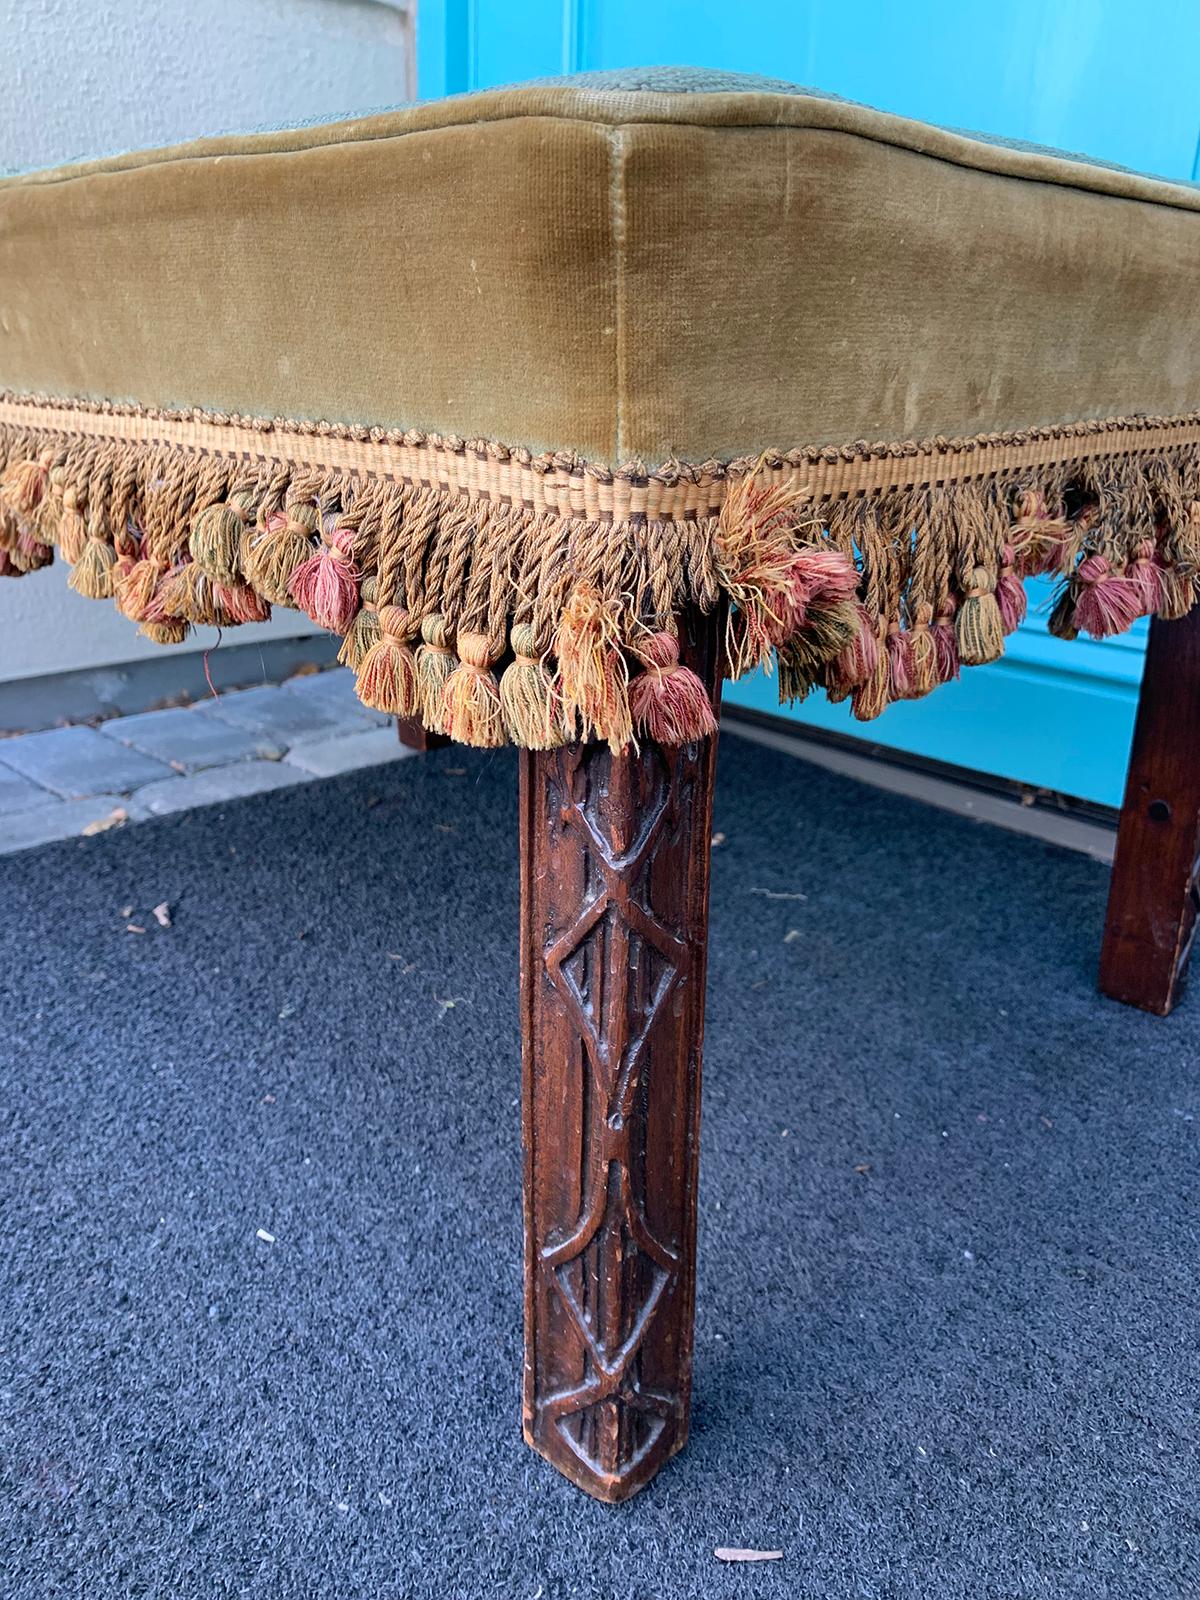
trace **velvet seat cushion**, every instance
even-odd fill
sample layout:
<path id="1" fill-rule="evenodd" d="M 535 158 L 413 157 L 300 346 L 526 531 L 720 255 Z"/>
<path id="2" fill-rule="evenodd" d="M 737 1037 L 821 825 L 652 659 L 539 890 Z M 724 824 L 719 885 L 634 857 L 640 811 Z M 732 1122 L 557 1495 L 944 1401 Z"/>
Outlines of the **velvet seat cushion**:
<path id="1" fill-rule="evenodd" d="M 666 70 L 528 84 L 316 127 L 231 136 L 11 178 L 0 183 L 0 437 L 6 466 L 0 566 L 23 573 L 62 547 L 84 593 L 111 594 L 156 637 L 175 638 L 189 622 L 247 620 L 282 600 L 359 639 L 346 652 L 360 667 L 383 625 L 388 681 L 365 688 L 390 704 L 422 695 L 413 649 L 441 651 L 422 712 L 446 724 L 445 677 L 465 665 L 480 712 L 513 653 L 548 711 L 510 719 L 501 706 L 450 730 L 484 740 L 629 733 L 624 693 L 640 668 L 670 675 L 644 637 L 673 632 L 684 609 L 729 606 L 732 666 L 779 654 L 784 692 L 850 694 L 862 716 L 998 653 L 1021 608 L 1021 577 L 1048 569 L 1064 580 L 1058 630 L 1112 631 L 1146 610 L 1178 614 L 1193 603 L 1200 531 L 1199 190 L 1076 158 L 939 129 L 768 80 Z"/>

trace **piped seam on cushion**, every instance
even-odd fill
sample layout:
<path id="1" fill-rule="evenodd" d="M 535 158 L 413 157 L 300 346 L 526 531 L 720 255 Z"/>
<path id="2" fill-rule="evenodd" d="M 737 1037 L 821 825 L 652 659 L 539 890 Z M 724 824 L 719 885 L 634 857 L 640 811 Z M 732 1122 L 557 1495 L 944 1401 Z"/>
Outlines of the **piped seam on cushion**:
<path id="1" fill-rule="evenodd" d="M 119 176 L 175 164 L 303 155 L 315 151 L 379 143 L 481 123 L 488 125 L 544 120 L 589 124 L 605 132 L 667 126 L 746 132 L 827 132 L 912 154 L 968 171 L 1169 209 L 1200 212 L 1200 191 L 1187 183 L 1119 167 L 1096 164 L 1048 149 L 1025 150 L 848 102 L 797 96 L 794 102 L 823 110 L 805 121 L 781 116 L 775 120 L 726 122 L 664 115 L 606 120 L 574 110 L 569 104 L 546 110 L 438 122 L 358 134 L 351 137 L 272 146 L 270 133 L 220 135 L 227 141 L 263 141 L 246 149 L 206 150 L 206 140 L 0 178 L 0 195 L 13 186 L 47 187 L 96 178 Z M 829 113 L 829 107 L 848 107 L 864 114 L 867 126 L 846 126 Z M 727 96 L 680 95 L 674 98 L 687 102 Z M 323 126 L 352 126 L 368 117 Z M 1132 192 L 1124 192 L 1117 179 L 1129 179 Z M 481 96 L 501 91 L 480 91 Z"/>

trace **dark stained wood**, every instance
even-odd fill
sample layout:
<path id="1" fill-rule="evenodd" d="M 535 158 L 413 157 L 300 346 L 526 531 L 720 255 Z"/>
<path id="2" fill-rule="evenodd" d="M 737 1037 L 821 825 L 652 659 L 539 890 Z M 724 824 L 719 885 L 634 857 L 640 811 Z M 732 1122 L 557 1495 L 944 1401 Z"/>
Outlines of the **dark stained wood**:
<path id="1" fill-rule="evenodd" d="M 526 1334 L 523 1421 L 526 1440 L 577 1485 L 603 1501 L 619 1501 L 638 1491 L 686 1441 L 691 1381 L 699 1100 L 706 961 L 712 794 L 716 739 L 676 750 L 648 747 L 614 757 L 603 745 L 521 755 L 523 1130 L 525 1165 Z M 719 697 L 717 622 L 698 620 L 684 656 Z"/>
<path id="2" fill-rule="evenodd" d="M 426 729 L 419 720 L 414 719 L 396 718 L 399 741 L 412 750 L 423 753 L 446 746 L 451 742 L 447 736 Z"/>
<path id="3" fill-rule="evenodd" d="M 1200 899 L 1200 613 L 1195 610 L 1179 621 L 1152 621 L 1113 870 L 1100 967 L 1100 989 L 1110 997 L 1161 1015 L 1167 1014 L 1179 998 L 1184 985 Z"/>

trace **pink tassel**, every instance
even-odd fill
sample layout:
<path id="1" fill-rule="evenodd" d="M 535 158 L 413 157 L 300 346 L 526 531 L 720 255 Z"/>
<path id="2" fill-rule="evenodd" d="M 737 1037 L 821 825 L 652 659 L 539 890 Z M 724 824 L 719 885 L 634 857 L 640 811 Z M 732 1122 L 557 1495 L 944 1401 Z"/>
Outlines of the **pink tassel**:
<path id="1" fill-rule="evenodd" d="M 355 530 L 339 526 L 329 534 L 318 552 L 303 562 L 292 574 L 288 585 L 289 593 L 318 625 L 340 635 L 347 631 L 359 607 L 358 583 L 360 575 L 350 552 Z"/>
<path id="2" fill-rule="evenodd" d="M 1154 541 L 1144 539 L 1136 547 L 1134 560 L 1128 569 L 1128 577 L 1138 594 L 1142 615 L 1156 615 L 1163 605 L 1166 597 L 1162 562 L 1158 559 Z"/>
<path id="3" fill-rule="evenodd" d="M 934 642 L 937 680 L 941 683 L 947 683 L 959 679 L 961 667 L 954 619 L 956 614 L 953 602 L 949 602 L 940 609 L 931 631 Z"/>
<path id="4" fill-rule="evenodd" d="M 762 620 L 763 633 L 769 646 L 776 647 L 795 634 L 805 624 L 812 595 L 804 568 L 797 556 L 780 576 L 780 587 L 772 591 L 765 591 L 769 612 Z"/>
<path id="5" fill-rule="evenodd" d="M 14 561 L 28 571 L 36 570 L 50 563 L 53 558 L 53 549 L 39 539 L 31 525 L 21 526 L 14 548 L 11 553 Z"/>
<path id="6" fill-rule="evenodd" d="M 214 594 L 219 607 L 225 611 L 233 624 L 240 624 L 269 621 L 271 616 L 271 605 L 246 584 L 227 584 L 215 583 Z"/>
<path id="7" fill-rule="evenodd" d="M 1105 556 L 1095 554 L 1087 557 L 1079 564 L 1075 576 L 1078 587 L 1074 603 L 1073 626 L 1100 639 L 1126 631 L 1141 612 L 1141 598 L 1138 588 L 1125 575 L 1114 572 Z"/>
<path id="8" fill-rule="evenodd" d="M 855 599 L 859 584 L 859 574 L 853 561 L 840 550 L 832 546 L 811 546 L 798 551 L 796 566 L 809 593 L 809 603 L 833 604 Z"/>
<path id="9" fill-rule="evenodd" d="M 661 630 L 636 649 L 646 669 L 631 681 L 629 693 L 630 708 L 636 730 L 658 744 L 670 747 L 684 745 L 716 732 L 717 725 L 709 698 L 699 677 L 690 669 L 680 664 L 678 641 L 669 633 Z"/>
<path id="10" fill-rule="evenodd" d="M 778 576 L 778 586 L 765 592 L 770 614 L 764 621 L 763 630 L 770 646 L 778 647 L 801 631 L 807 622 L 810 609 L 816 606 L 828 606 L 855 599 L 860 577 L 853 562 L 835 547 L 813 545 L 796 550 Z"/>
<path id="11" fill-rule="evenodd" d="M 888 661 L 888 695 L 891 702 L 909 698 L 912 688 L 912 640 L 908 633 L 893 626 L 887 635 L 886 646 Z"/>
<path id="12" fill-rule="evenodd" d="M 880 647 L 875 621 L 860 602 L 856 607 L 858 626 L 855 636 L 836 657 L 830 669 L 830 678 L 842 695 L 870 680 L 876 672 Z"/>
<path id="13" fill-rule="evenodd" d="M 1006 635 L 1013 633 L 1025 619 L 1027 608 L 1027 598 L 1022 584 L 1015 574 L 1015 555 L 1012 545 L 1005 544 L 1002 551 L 1000 575 L 995 590 L 995 596 L 1000 613 L 1003 630 Z"/>

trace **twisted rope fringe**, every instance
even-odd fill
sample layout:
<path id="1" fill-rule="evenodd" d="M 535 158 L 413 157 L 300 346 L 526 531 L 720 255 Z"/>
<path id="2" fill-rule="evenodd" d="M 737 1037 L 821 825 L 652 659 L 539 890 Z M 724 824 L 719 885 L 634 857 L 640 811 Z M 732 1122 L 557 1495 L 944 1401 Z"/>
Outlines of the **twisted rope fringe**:
<path id="1" fill-rule="evenodd" d="M 821 689 L 868 721 L 896 700 L 919 698 L 967 666 L 995 661 L 1025 614 L 1024 579 L 1046 573 L 1061 580 L 1050 628 L 1064 638 L 1122 632 L 1140 615 L 1183 616 L 1200 588 L 1200 417 L 1121 419 L 970 440 L 793 452 L 734 462 L 610 473 L 568 455 L 545 456 L 425 436 L 0 396 L 0 575 L 21 576 L 63 555 L 78 593 L 112 600 L 156 642 L 178 643 L 196 622 L 230 627 L 267 618 L 272 604 L 295 605 L 344 640 L 339 658 L 356 670 L 365 703 L 473 744 L 547 749 L 575 739 L 683 743 L 712 731 L 712 707 L 679 657 L 679 615 L 727 604 L 726 658 L 730 675 L 777 664 L 783 701 Z"/>

